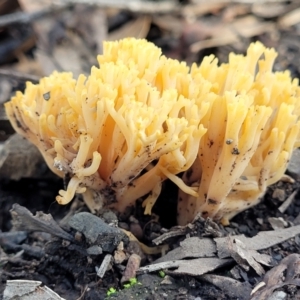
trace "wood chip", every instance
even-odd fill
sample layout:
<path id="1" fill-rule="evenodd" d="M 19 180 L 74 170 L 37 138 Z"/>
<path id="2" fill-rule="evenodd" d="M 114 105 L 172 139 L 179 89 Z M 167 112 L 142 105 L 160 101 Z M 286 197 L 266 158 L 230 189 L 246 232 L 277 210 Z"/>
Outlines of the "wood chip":
<path id="1" fill-rule="evenodd" d="M 112 260 L 112 255 L 108 254 L 104 257 L 104 258 L 102 262 L 100 267 L 99 267 L 97 271 L 96 269 L 97 273 L 97 277 L 98 276 L 101 278 L 103 278 L 106 272 L 110 267 L 110 264 Z"/>
<path id="2" fill-rule="evenodd" d="M 295 197 L 298 192 L 298 190 L 295 190 L 283 203 L 278 209 L 281 213 L 284 213 L 286 210 L 288 208 L 295 198 Z"/>
<path id="3" fill-rule="evenodd" d="M 300 225 L 289 227 L 290 228 L 281 229 L 274 231 L 264 231 L 260 232 L 255 236 L 251 238 L 248 238 L 243 235 L 231 236 L 230 239 L 237 239 L 247 245 L 247 249 L 258 250 L 266 249 L 275 245 L 283 242 L 300 234 Z M 218 257 L 221 258 L 230 257 L 230 252 L 227 245 L 227 237 L 225 238 L 215 238 L 214 240 L 217 245 Z"/>
<path id="4" fill-rule="evenodd" d="M 140 266 L 141 261 L 141 257 L 140 256 L 136 254 L 132 254 L 129 258 L 123 275 L 121 279 L 121 283 L 127 282 L 128 281 L 132 278 L 134 278 L 136 277 L 136 273 Z"/>
<path id="5" fill-rule="evenodd" d="M 274 230 L 282 229 L 288 226 L 288 224 L 284 219 L 280 217 L 278 218 L 273 217 L 269 217 L 268 220 Z"/>

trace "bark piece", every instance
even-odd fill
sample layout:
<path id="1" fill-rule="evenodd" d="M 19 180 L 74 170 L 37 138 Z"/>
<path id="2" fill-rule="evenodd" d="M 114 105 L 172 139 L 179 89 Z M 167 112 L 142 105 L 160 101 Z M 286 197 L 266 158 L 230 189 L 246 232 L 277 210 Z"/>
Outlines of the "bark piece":
<path id="1" fill-rule="evenodd" d="M 62 229 L 56 222 L 50 214 L 45 214 L 42 212 L 37 212 L 35 216 L 26 208 L 18 204 L 14 204 L 10 211 L 12 218 L 12 222 L 14 230 L 33 231 L 40 231 L 49 233 L 54 236 L 71 241 L 74 241 L 73 237 Z"/>
<path id="2" fill-rule="evenodd" d="M 247 271 L 249 271 L 249 266 L 251 266 L 256 272 L 260 276 L 264 274 L 265 272 L 261 264 L 268 265 L 268 266 L 272 265 L 272 260 L 271 256 L 265 254 L 261 254 L 259 253 L 255 250 L 251 250 L 247 249 L 246 245 L 239 240 L 237 239 L 231 240 L 233 239 L 228 238 L 228 248 L 231 254 L 231 257 L 242 267 Z"/>
<path id="3" fill-rule="evenodd" d="M 247 247 L 247 249 L 252 250 L 261 250 L 266 249 L 275 245 L 283 242 L 300 234 L 300 225 L 274 231 L 264 231 L 260 232 L 255 236 L 251 238 L 246 237 L 243 235 L 238 235 L 230 237 L 228 238 L 232 239 L 237 239 L 244 243 Z M 230 252 L 227 245 L 227 240 L 228 236 L 223 238 L 215 238 L 214 240 L 217 245 L 218 257 L 223 258 L 230 257 Z"/>
<path id="4" fill-rule="evenodd" d="M 107 254 L 104 258 L 99 269 L 97 271 L 97 276 L 100 276 L 98 277 L 103 278 L 106 272 L 110 267 L 110 265 L 112 260 L 112 256 L 109 254 Z"/>
<path id="5" fill-rule="evenodd" d="M 199 276 L 212 271 L 216 269 L 227 265 L 233 262 L 233 259 L 204 258 L 197 258 L 199 259 L 185 260 L 177 260 L 158 263 L 146 266 L 139 269 L 138 272 L 139 274 L 157 271 L 163 269 L 178 268 L 174 271 L 168 271 L 168 273 L 173 274 L 184 274 L 188 275 Z"/>

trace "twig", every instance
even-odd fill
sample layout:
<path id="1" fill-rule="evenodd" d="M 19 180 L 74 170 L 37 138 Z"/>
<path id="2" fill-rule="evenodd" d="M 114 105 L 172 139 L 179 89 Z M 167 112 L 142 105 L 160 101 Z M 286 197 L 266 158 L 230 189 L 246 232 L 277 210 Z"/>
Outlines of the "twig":
<path id="1" fill-rule="evenodd" d="M 18 23 L 29 23 L 33 21 L 43 17 L 46 15 L 65 9 L 69 7 L 68 3 L 63 5 L 53 5 L 49 6 L 37 11 L 28 13 L 24 12 L 18 12 L 1 16 L 0 19 L 0 28 Z"/>
<path id="2" fill-rule="evenodd" d="M 69 4 L 80 4 L 93 5 L 102 8 L 113 8 L 127 10 L 131 12 L 145 13 L 150 14 L 158 13 L 162 13 L 179 12 L 182 7 L 178 2 L 169 0 L 160 2 L 151 1 L 131 0 L 116 0 L 112 1 L 108 0 L 54 0 L 55 5 L 60 5 L 68 3 Z"/>
<path id="3" fill-rule="evenodd" d="M 112 260 L 112 255 L 108 254 L 107 253 L 103 260 L 100 267 L 98 268 L 97 272 L 97 276 L 100 276 L 98 277 L 103 278 Z"/>
<path id="4" fill-rule="evenodd" d="M 25 74 L 17 71 L 1 69 L 0 67 L 0 76 L 7 77 L 14 79 L 16 79 L 22 81 L 30 81 L 34 83 L 40 82 L 39 81 L 40 78 L 37 76 L 29 74 Z"/>
<path id="5" fill-rule="evenodd" d="M 298 192 L 298 190 L 295 190 L 283 203 L 278 209 L 281 213 L 284 213 L 286 210 L 288 208 L 295 198 L 295 197 Z"/>
<path id="6" fill-rule="evenodd" d="M 162 13 L 178 11 L 185 7 L 190 5 L 181 6 L 178 1 L 174 1 L 166 0 L 161 2 L 136 0 L 116 0 L 112 1 L 108 0 L 54 0 L 54 4 L 64 4 L 62 3 L 76 4 L 78 3 L 90 5 L 95 5 L 99 7 L 108 8 L 112 7 L 120 9 L 124 9 L 129 10 L 133 12 L 152 13 L 157 12 Z M 286 2 L 286 0 L 210 0 L 209 4 L 216 3 L 214 4 L 224 3 L 231 4 L 229 3 L 250 4 L 260 4 L 271 3 Z M 209 2 L 207 0 L 191 0 L 191 4 L 206 4 Z M 300 0 L 293 0 L 296 4 Z"/>

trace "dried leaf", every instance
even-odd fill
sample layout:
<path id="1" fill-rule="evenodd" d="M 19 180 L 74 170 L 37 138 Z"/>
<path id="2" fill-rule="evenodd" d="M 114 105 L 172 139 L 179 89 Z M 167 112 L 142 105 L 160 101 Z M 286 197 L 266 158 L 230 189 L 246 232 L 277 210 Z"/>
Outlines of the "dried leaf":
<path id="1" fill-rule="evenodd" d="M 245 244 L 243 244 L 240 240 L 236 239 L 232 240 L 233 239 L 228 238 L 228 248 L 231 253 L 231 257 L 242 267 L 247 271 L 249 270 L 249 266 L 251 266 L 256 272 L 260 276 L 264 274 L 265 272 L 263 268 L 258 261 L 262 262 L 265 264 L 270 265 L 272 260 L 271 256 L 270 256 L 263 254 L 259 254 L 257 251 L 253 250 L 249 250 L 247 249 Z"/>
<path id="2" fill-rule="evenodd" d="M 63 230 L 55 221 L 50 214 L 45 214 L 41 212 L 37 212 L 35 216 L 26 208 L 18 204 L 14 204 L 10 212 L 11 212 L 13 228 L 16 230 L 31 231 L 40 231 L 50 233 L 51 235 L 59 237 L 70 241 L 74 240 L 72 236 Z"/>
<path id="3" fill-rule="evenodd" d="M 61 300 L 65 300 L 56 293 L 46 286 L 41 286 L 42 282 L 38 281 L 22 280 L 8 280 L 4 292 L 3 296 L 3 300 L 37 300 L 44 299 Z"/>
<path id="4" fill-rule="evenodd" d="M 268 299 L 272 294 L 274 290 L 282 287 L 286 285 L 295 285 L 300 287 L 300 281 L 299 277 L 300 273 L 300 254 L 291 254 L 283 259 L 280 264 L 269 271 L 265 274 L 263 281 L 257 285 L 257 287 L 253 289 L 252 294 L 251 300 L 261 300 Z"/>
<path id="5" fill-rule="evenodd" d="M 250 296 L 251 290 L 251 286 L 249 282 L 240 282 L 231 278 L 227 277 L 210 274 L 206 274 L 206 275 L 201 276 L 201 279 L 206 281 L 214 285 L 220 289 L 229 296 L 233 298 L 236 298 L 240 300 L 248 300 Z"/>
<path id="6" fill-rule="evenodd" d="M 278 17 L 282 15 L 287 12 L 288 6 L 286 3 L 256 3 L 252 5 L 252 13 L 259 17 L 266 18 L 273 18 Z"/>
<path id="7" fill-rule="evenodd" d="M 145 38 L 147 35 L 149 31 L 151 23 L 151 17 L 149 16 L 144 15 L 139 17 L 135 20 L 128 22 L 120 28 L 108 34 L 107 40 L 108 40 L 112 41 L 121 39 L 126 37 Z"/>
<path id="8" fill-rule="evenodd" d="M 216 246 L 213 240 L 208 238 L 204 238 L 192 237 L 191 238 L 187 238 L 183 241 L 181 242 L 179 247 L 169 252 L 164 256 L 155 261 L 155 263 L 163 262 L 168 261 L 175 260 L 179 260 L 185 258 L 192 258 L 211 257 L 215 257 L 216 255 Z"/>
<path id="9" fill-rule="evenodd" d="M 279 26 L 283 29 L 288 29 L 292 26 L 298 24 L 300 21 L 300 8 L 298 8 L 288 13 L 280 18 L 279 18 L 278 22 Z"/>

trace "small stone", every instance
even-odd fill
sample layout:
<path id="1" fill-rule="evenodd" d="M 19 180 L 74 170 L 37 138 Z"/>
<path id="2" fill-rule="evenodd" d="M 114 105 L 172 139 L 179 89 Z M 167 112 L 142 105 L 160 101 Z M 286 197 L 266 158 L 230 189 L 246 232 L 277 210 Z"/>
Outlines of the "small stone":
<path id="1" fill-rule="evenodd" d="M 82 240 L 82 233 L 81 233 L 77 231 L 75 234 L 75 236 L 74 236 L 76 241 L 81 242 Z"/>
<path id="2" fill-rule="evenodd" d="M 105 208 L 100 211 L 100 217 L 106 222 L 104 223 L 116 225 L 118 224 L 118 219 L 115 213 L 110 210 Z"/>
<path id="3" fill-rule="evenodd" d="M 234 222 L 230 222 L 230 226 L 234 228 L 238 228 L 240 225 L 239 224 Z"/>
<path id="4" fill-rule="evenodd" d="M 132 223 L 138 224 L 139 222 L 132 214 L 129 218 L 129 221 Z"/>
<path id="5" fill-rule="evenodd" d="M 127 263 L 126 268 L 123 275 L 121 279 L 121 283 L 127 282 L 128 281 L 132 278 L 134 278 L 136 277 L 136 273 L 140 266 L 141 261 L 141 257 L 140 256 L 136 254 L 132 254 L 129 258 Z"/>
<path id="6" fill-rule="evenodd" d="M 186 288 L 182 287 L 181 288 L 180 287 L 178 291 L 180 295 L 185 295 L 189 292 L 188 291 Z"/>
<path id="7" fill-rule="evenodd" d="M 258 223 L 258 224 L 263 225 L 264 221 L 263 218 L 258 218 L 256 219 Z"/>
<path id="8" fill-rule="evenodd" d="M 281 201 L 284 201 L 286 197 L 286 194 L 284 190 L 282 189 L 276 188 L 273 192 L 272 197 Z"/>
<path id="9" fill-rule="evenodd" d="M 129 231 L 139 240 L 141 240 L 143 237 L 143 231 L 139 223 L 131 223 L 130 225 L 130 229 Z"/>
<path id="10" fill-rule="evenodd" d="M 249 227 L 246 225 L 240 225 L 239 229 L 238 227 L 240 233 L 244 234 L 248 234 L 249 232 Z"/>
<path id="11" fill-rule="evenodd" d="M 122 264 L 127 258 L 126 253 L 125 255 L 124 251 L 120 250 L 116 250 L 114 253 L 114 262 L 117 264 Z"/>
<path id="12" fill-rule="evenodd" d="M 282 229 L 288 226 L 288 224 L 284 219 L 280 217 L 278 218 L 271 217 L 269 218 L 268 219 L 268 220 L 274 230 L 278 229 Z"/>
<path id="13" fill-rule="evenodd" d="M 130 241 L 127 247 L 126 248 L 127 252 L 131 254 L 136 254 L 140 256 L 143 262 L 146 258 L 146 257 L 139 244 L 137 241 Z"/>
<path id="14" fill-rule="evenodd" d="M 90 245 L 96 245 L 101 246 L 102 250 L 106 252 L 113 252 L 122 240 L 128 243 L 128 238 L 119 228 L 107 225 L 103 220 L 96 216 L 90 213 L 86 212 L 81 212 L 71 217 L 69 221 L 69 226 L 83 234 Z"/>
<path id="15" fill-rule="evenodd" d="M 3 247 L 6 244 L 21 244 L 27 238 L 28 234 L 26 231 L 14 231 L 10 232 L 0 232 L 0 239 Z"/>
<path id="16" fill-rule="evenodd" d="M 160 284 L 163 285 L 172 285 L 174 280 L 173 279 L 171 276 L 167 275 L 166 275 L 163 280 L 162 280 Z"/>
<path id="17" fill-rule="evenodd" d="M 239 271 L 239 267 L 237 266 L 233 267 L 230 271 L 230 272 L 233 278 L 237 280 L 241 279 L 241 276 Z"/>
<path id="18" fill-rule="evenodd" d="M 281 291 L 276 291 L 266 300 L 285 300 L 287 298 L 287 294 L 285 292 Z"/>
<path id="19" fill-rule="evenodd" d="M 87 253 L 90 255 L 99 255 L 103 253 L 101 252 L 103 252 L 101 247 L 96 245 L 95 245 L 93 246 L 92 246 L 87 249 Z"/>
<path id="20" fill-rule="evenodd" d="M 300 237 L 298 234 L 295 238 L 295 242 L 297 246 L 300 246 Z"/>
<path id="21" fill-rule="evenodd" d="M 293 219 L 293 224 L 296 225 L 300 225 L 300 212 L 294 220 Z"/>
<path id="22" fill-rule="evenodd" d="M 196 284 L 196 282 L 195 278 L 191 278 L 189 281 L 189 283 L 188 283 L 190 287 L 195 288 Z"/>
<path id="23" fill-rule="evenodd" d="M 88 264 L 92 264 L 93 261 L 91 257 L 87 256 L 87 262 Z"/>
<path id="24" fill-rule="evenodd" d="M 117 247 L 117 250 L 122 251 L 124 250 L 124 243 L 121 241 Z"/>
<path id="25" fill-rule="evenodd" d="M 129 231 L 129 225 L 125 222 L 119 222 L 118 225 L 118 227 L 127 231 Z"/>

